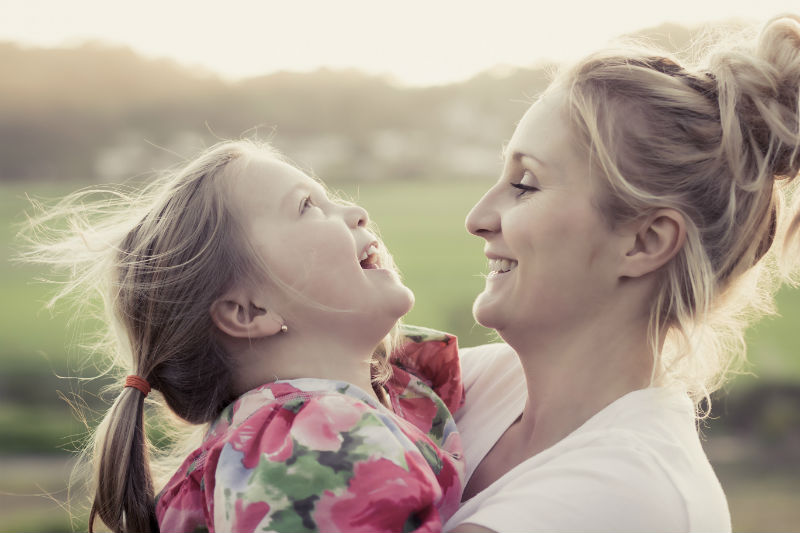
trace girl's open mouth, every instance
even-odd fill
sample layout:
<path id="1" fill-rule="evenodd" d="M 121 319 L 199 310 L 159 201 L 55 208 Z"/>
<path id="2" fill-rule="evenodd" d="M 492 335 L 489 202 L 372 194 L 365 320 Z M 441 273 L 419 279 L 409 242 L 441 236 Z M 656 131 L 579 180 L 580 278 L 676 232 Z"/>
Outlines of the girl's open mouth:
<path id="1" fill-rule="evenodd" d="M 362 269 L 376 269 L 380 268 L 380 261 L 377 243 L 371 243 L 362 253 L 359 262 Z"/>

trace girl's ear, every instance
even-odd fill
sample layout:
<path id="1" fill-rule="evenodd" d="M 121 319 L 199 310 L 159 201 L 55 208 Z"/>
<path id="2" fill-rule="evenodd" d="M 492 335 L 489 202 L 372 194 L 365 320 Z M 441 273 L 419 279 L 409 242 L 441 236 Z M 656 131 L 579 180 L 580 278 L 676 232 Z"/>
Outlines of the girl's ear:
<path id="1" fill-rule="evenodd" d="M 245 338 L 249 339 L 266 337 L 280 333 L 284 322 L 280 316 L 273 312 L 252 302 L 245 291 L 241 289 L 233 289 L 214 301 L 210 308 L 210 314 L 215 325 L 224 333 L 235 338 Z"/>
<path id="2" fill-rule="evenodd" d="M 677 254 L 685 243 L 686 235 L 685 220 L 682 214 L 675 209 L 664 208 L 637 222 L 632 235 L 633 240 L 626 253 L 621 266 L 621 275 L 625 277 L 634 278 L 643 276 L 659 269 Z"/>

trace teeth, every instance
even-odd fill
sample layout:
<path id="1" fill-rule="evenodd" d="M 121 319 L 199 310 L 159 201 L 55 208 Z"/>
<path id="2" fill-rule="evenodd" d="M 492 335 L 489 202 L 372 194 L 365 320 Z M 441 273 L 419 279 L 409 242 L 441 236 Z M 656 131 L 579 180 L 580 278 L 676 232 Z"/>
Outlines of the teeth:
<path id="1" fill-rule="evenodd" d="M 361 255 L 359 259 L 360 262 L 365 260 L 370 256 L 378 253 L 378 248 L 375 244 L 371 244 Z"/>
<path id="2" fill-rule="evenodd" d="M 490 272 L 496 273 L 500 273 L 507 272 L 514 269 L 517 265 L 517 261 L 508 259 L 489 259 L 489 268 Z"/>

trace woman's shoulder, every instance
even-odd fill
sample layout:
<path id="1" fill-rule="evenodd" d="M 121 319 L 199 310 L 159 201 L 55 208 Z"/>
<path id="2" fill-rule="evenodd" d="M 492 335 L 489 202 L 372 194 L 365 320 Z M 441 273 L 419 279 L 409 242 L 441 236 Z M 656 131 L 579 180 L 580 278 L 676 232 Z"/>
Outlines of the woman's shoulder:
<path id="1" fill-rule="evenodd" d="M 521 364 L 515 351 L 508 345 L 504 343 L 489 343 L 473 347 L 461 348 L 459 354 L 464 385 L 467 390 L 477 387 L 484 388 L 496 382 L 498 387 L 525 385 L 524 375 L 521 371 Z"/>
<path id="2" fill-rule="evenodd" d="M 609 439 L 599 438 L 551 456 L 546 460 L 537 456 L 522 463 L 475 497 L 466 502 L 448 525 L 452 527 L 462 523 L 473 523 L 498 531 L 528 530 L 625 531 L 687 531 L 688 517 L 685 501 L 671 480 L 646 452 L 628 446 L 619 447 L 613 437 Z"/>
<path id="3" fill-rule="evenodd" d="M 730 516 L 722 489 L 699 443 L 690 404 L 683 402 L 678 394 L 657 390 L 644 390 L 619 399 L 560 442 L 523 462 L 463 506 L 450 526 L 460 523 L 474 523 L 497 530 L 515 530 L 526 524 L 536 524 L 536 529 L 619 531 L 652 530 L 688 531 L 695 530 L 730 530 Z"/>

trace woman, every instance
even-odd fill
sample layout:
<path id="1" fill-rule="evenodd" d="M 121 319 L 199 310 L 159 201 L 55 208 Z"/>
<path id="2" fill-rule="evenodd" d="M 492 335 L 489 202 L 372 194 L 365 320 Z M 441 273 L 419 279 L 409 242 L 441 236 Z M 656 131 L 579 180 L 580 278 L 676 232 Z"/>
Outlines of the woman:
<path id="1" fill-rule="evenodd" d="M 782 205 L 800 168 L 800 136 L 798 126 L 800 87 L 800 17 L 790 16 L 770 21 L 753 47 L 737 46 L 713 51 L 700 67 L 681 66 L 676 60 L 648 50 L 615 50 L 594 54 L 561 74 L 524 116 L 507 147 L 503 175 L 467 215 L 467 230 L 484 239 L 491 272 L 472 309 L 478 322 L 497 331 L 515 353 L 503 345 L 468 353 L 463 356 L 466 404 L 458 416 L 470 477 L 459 510 L 444 528 L 455 531 L 727 531 L 732 527 L 724 493 L 700 445 L 694 422 L 703 399 L 719 387 L 744 351 L 742 333 L 749 319 L 769 309 L 776 284 L 775 259 L 788 259 L 800 225 L 797 210 Z"/>

